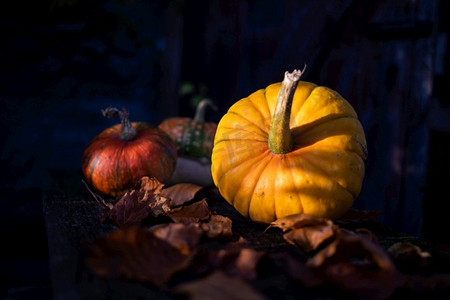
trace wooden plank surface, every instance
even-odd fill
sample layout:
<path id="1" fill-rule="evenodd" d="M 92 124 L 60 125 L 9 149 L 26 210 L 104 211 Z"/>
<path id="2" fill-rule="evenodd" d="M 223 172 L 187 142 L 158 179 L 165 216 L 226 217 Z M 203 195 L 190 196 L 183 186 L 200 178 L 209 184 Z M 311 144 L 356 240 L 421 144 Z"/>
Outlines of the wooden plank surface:
<path id="1" fill-rule="evenodd" d="M 151 299 L 163 299 L 168 298 L 164 293 L 155 289 L 151 289 L 139 284 L 126 282 L 113 279 L 103 279 L 92 274 L 85 264 L 83 254 L 83 246 L 87 243 L 92 242 L 97 238 L 115 229 L 115 226 L 99 222 L 103 211 L 100 207 L 84 188 L 80 174 L 57 171 L 52 173 L 53 183 L 44 194 L 44 212 L 46 220 L 49 247 L 50 267 L 54 299 L 136 299 L 140 298 Z"/>
<path id="2" fill-rule="evenodd" d="M 116 229 L 114 225 L 102 223 L 99 219 L 103 213 L 100 207 L 87 190 L 82 182 L 81 174 L 61 171 L 54 171 L 52 175 L 53 181 L 44 194 L 44 212 L 46 220 L 49 244 L 50 268 L 54 295 L 55 299 L 132 299 L 136 298 L 159 299 L 170 297 L 167 292 L 140 284 L 111 279 L 105 279 L 95 276 L 84 263 L 83 246 L 103 235 Z M 224 201 L 210 201 L 209 204 L 212 209 L 223 215 L 230 217 L 233 222 L 233 234 L 242 236 L 257 250 L 269 252 L 282 250 L 287 247 L 293 249 L 285 242 L 280 234 L 276 232 L 264 232 L 266 226 L 256 224 L 242 217 L 229 205 Z"/>

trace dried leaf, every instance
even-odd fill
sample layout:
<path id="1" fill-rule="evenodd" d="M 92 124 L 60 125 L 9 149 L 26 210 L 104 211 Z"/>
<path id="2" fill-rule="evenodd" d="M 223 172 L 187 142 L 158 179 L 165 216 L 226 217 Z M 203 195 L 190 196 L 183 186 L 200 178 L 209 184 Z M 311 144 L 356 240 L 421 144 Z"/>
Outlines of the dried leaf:
<path id="1" fill-rule="evenodd" d="M 164 185 L 155 178 L 150 178 L 146 176 L 145 176 L 140 179 L 140 180 L 135 187 L 135 189 L 139 189 L 140 191 L 145 193 L 157 195 L 161 195 L 162 190 L 164 186 Z"/>
<path id="2" fill-rule="evenodd" d="M 147 203 L 141 201 L 132 193 L 127 193 L 121 197 L 121 198 L 114 206 L 111 210 L 107 211 L 102 217 L 102 222 L 108 218 L 112 220 L 116 225 L 121 226 L 127 225 L 138 224 L 149 215 L 151 210 Z"/>
<path id="3" fill-rule="evenodd" d="M 309 252 L 315 250 L 325 242 L 333 238 L 338 228 L 330 219 L 322 218 L 311 215 L 303 214 L 295 214 L 277 220 L 271 223 L 269 227 L 277 227 L 282 229 L 285 233 L 283 236 L 286 241 L 297 246 L 301 247 L 304 251 Z"/>
<path id="4" fill-rule="evenodd" d="M 160 183 L 156 178 L 143 177 L 135 187 L 136 192 L 140 200 L 147 202 L 151 209 L 153 216 L 157 216 L 166 212 L 170 210 L 171 203 L 170 200 L 162 195 L 164 184 Z"/>
<path id="5" fill-rule="evenodd" d="M 210 275 L 202 279 L 179 285 L 174 289 L 174 293 L 186 295 L 189 299 L 196 300 L 245 300 L 249 299 L 256 300 L 261 300 L 266 299 L 263 295 L 254 290 L 251 286 L 241 279 L 228 276 L 222 272 L 216 271 Z"/>
<path id="6" fill-rule="evenodd" d="M 404 283 L 404 278 L 396 269 L 388 254 L 380 246 L 369 240 L 359 235 L 351 233 L 343 230 L 343 234 L 339 234 L 335 240 L 307 261 L 306 265 L 313 270 L 327 281 L 337 286 L 346 291 L 353 292 L 359 297 L 366 299 L 385 299 L 391 296 L 394 291 Z"/>
<path id="7" fill-rule="evenodd" d="M 171 218 L 175 223 L 190 224 L 197 224 L 206 234 L 210 238 L 215 238 L 220 236 L 224 237 L 232 235 L 232 222 L 229 218 L 219 215 L 212 211 L 210 209 L 205 199 L 202 200 L 189 205 L 185 205 L 177 207 L 165 213 L 166 216 Z"/>
<path id="8" fill-rule="evenodd" d="M 290 215 L 276 220 L 269 225 L 268 229 L 275 227 L 282 229 L 284 233 L 289 230 L 310 226 L 317 225 L 323 225 L 334 224 L 331 220 L 324 218 L 317 217 L 312 215 L 304 214 L 293 214 L 295 215 Z"/>
<path id="9" fill-rule="evenodd" d="M 151 283 L 157 286 L 161 286 L 168 282 L 175 273 L 187 267 L 193 257 L 193 253 L 188 251 L 182 247 L 182 251 L 168 242 L 159 238 L 150 230 L 136 227 L 123 227 L 97 240 L 91 247 L 87 257 L 87 264 L 97 275 L 113 278 L 122 278 L 133 281 Z"/>
<path id="10" fill-rule="evenodd" d="M 335 236 L 337 228 L 334 224 L 323 224 L 321 225 L 316 225 L 299 228 L 294 229 L 284 234 L 283 236 L 286 241 L 290 243 L 298 246 L 308 253 L 315 250 L 321 245 Z"/>
<path id="11" fill-rule="evenodd" d="M 201 228 L 206 234 L 209 238 L 216 238 L 220 236 L 223 237 L 228 237 L 232 236 L 232 220 L 227 217 L 219 215 L 213 214 L 208 221 L 200 224 Z"/>
<path id="12" fill-rule="evenodd" d="M 220 269 L 230 276 L 236 276 L 248 280 L 254 280 L 257 276 L 257 266 L 260 260 L 266 253 L 257 251 L 248 247 L 247 242 L 241 238 L 237 243 L 229 243 L 226 248 L 211 252 L 209 256 L 209 262 L 211 266 L 216 269 Z"/>
<path id="13" fill-rule="evenodd" d="M 404 271 L 410 273 L 414 273 L 425 269 L 431 265 L 432 255 L 428 252 L 424 252 L 417 246 L 407 242 L 398 242 L 389 247 L 387 251 L 390 254 L 399 270 Z"/>
<path id="14" fill-rule="evenodd" d="M 169 223 L 167 224 L 157 225 L 152 227 L 150 229 L 156 237 L 163 240 L 167 242 L 175 248 L 179 250 L 183 255 L 189 255 L 195 247 L 197 247 L 204 232 L 199 227 L 194 224 L 187 225 L 179 223 Z"/>
<path id="15" fill-rule="evenodd" d="M 337 237 L 333 242 L 310 259 L 307 263 L 309 267 L 318 267 L 336 262 L 348 261 L 350 259 L 355 256 L 364 256 L 371 260 L 381 269 L 387 269 L 385 270 L 395 269 L 393 264 L 388 254 L 378 245 L 361 236 L 344 229 L 340 229 L 339 235 Z"/>
<path id="16" fill-rule="evenodd" d="M 168 198 L 163 197 L 159 195 L 154 195 L 149 198 L 148 205 L 150 207 L 150 211 L 153 216 L 156 217 L 160 215 L 164 215 L 171 210 L 170 205 L 170 199 Z"/>
<path id="17" fill-rule="evenodd" d="M 181 183 L 165 188 L 161 191 L 161 195 L 166 198 L 171 198 L 171 207 L 174 207 L 182 205 L 191 200 L 194 199 L 195 195 L 204 187 L 198 185 L 187 183 Z"/>
<path id="18" fill-rule="evenodd" d="M 201 221 L 208 221 L 213 213 L 210 209 L 205 199 L 204 199 L 187 206 L 181 206 L 171 210 L 165 213 L 165 215 L 171 218 L 174 222 L 179 223 L 188 224 L 193 223 L 197 223 Z"/>
<path id="19" fill-rule="evenodd" d="M 103 215 L 102 220 L 103 221 L 108 218 L 110 219 L 119 226 L 140 224 L 142 220 L 146 218 L 150 215 L 157 216 L 170 210 L 170 199 L 161 196 L 161 191 L 163 186 L 160 182 L 153 178 L 143 177 L 134 188 L 129 190 L 122 195 L 117 203 L 108 211 Z"/>

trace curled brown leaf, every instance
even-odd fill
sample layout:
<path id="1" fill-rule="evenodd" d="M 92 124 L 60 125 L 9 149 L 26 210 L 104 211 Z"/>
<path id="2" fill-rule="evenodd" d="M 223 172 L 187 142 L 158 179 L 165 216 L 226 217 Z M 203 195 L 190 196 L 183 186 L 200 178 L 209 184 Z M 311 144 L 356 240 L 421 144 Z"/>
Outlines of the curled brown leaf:
<path id="1" fill-rule="evenodd" d="M 167 242 L 172 246 L 180 251 L 183 255 L 189 255 L 198 245 L 203 234 L 203 230 L 194 224 L 189 224 L 187 225 L 179 223 L 168 223 L 166 224 L 156 225 L 150 228 L 150 229 L 156 237 Z"/>
<path id="2" fill-rule="evenodd" d="M 227 217 L 219 215 L 210 209 L 206 200 L 207 199 L 202 199 L 202 200 L 189 205 L 185 205 L 177 207 L 164 214 L 177 223 L 190 224 L 197 224 L 205 233 L 210 238 L 215 238 L 220 236 L 224 237 L 228 237 L 232 235 L 232 221 Z"/>
<path id="3" fill-rule="evenodd" d="M 138 225 L 142 222 L 141 221 L 149 216 L 151 209 L 148 204 L 144 201 L 139 201 L 139 200 L 134 193 L 125 193 L 115 205 L 101 217 L 101 220 L 104 221 L 108 219 L 112 220 L 117 226 L 131 225 L 135 224 Z"/>
<path id="4" fill-rule="evenodd" d="M 130 225 L 135 224 L 139 225 L 143 219 L 147 218 L 149 215 L 158 216 L 170 210 L 170 199 L 166 198 L 161 195 L 161 191 L 164 185 L 154 178 L 143 177 L 134 188 L 131 189 L 124 193 L 114 205 L 113 207 L 106 211 L 102 217 L 102 221 L 110 219 L 119 226 Z"/>
<path id="5" fill-rule="evenodd" d="M 173 209 L 165 213 L 165 215 L 171 218 L 174 222 L 179 223 L 188 224 L 193 223 L 197 223 L 201 221 L 208 221 L 213 213 L 209 208 L 208 203 L 207 205 L 206 199 L 202 199 L 202 200 L 186 206 L 181 206 Z"/>
<path id="6" fill-rule="evenodd" d="M 295 215 L 290 215 L 276 220 L 269 225 L 268 229 L 274 227 L 282 229 L 284 233 L 289 230 L 310 226 L 317 225 L 331 225 L 333 222 L 329 219 L 317 217 L 312 215 L 304 214 L 293 214 Z"/>
<path id="7" fill-rule="evenodd" d="M 342 231 L 333 242 L 328 245 L 307 261 L 306 265 L 327 281 L 337 286 L 346 291 L 354 293 L 358 296 L 365 299 L 385 299 L 391 296 L 396 289 L 404 284 L 404 277 L 398 272 L 389 256 L 382 247 L 362 236 L 346 231 Z"/>
<path id="8" fill-rule="evenodd" d="M 316 225 L 300 228 L 293 229 L 284 234 L 283 236 L 286 241 L 290 243 L 298 246 L 304 250 L 304 251 L 309 252 L 316 250 L 320 246 L 327 241 L 334 238 L 337 228 L 336 226 L 327 224 L 323 224 L 321 225 Z"/>
<path id="9" fill-rule="evenodd" d="M 193 256 L 193 251 L 188 251 L 188 248 L 176 246 L 164 240 L 159 238 L 150 230 L 134 226 L 130 227 L 123 227 L 95 241 L 93 245 L 89 249 L 87 257 L 87 264 L 93 272 L 102 277 L 117 278 L 123 278 L 128 280 L 149 283 L 159 286 L 166 284 L 174 274 L 186 268 L 189 264 Z"/>
<path id="10" fill-rule="evenodd" d="M 188 183 L 180 183 L 169 187 L 164 188 L 161 192 L 161 194 L 163 197 L 171 199 L 171 207 L 176 207 L 184 204 L 189 201 L 195 198 L 196 194 L 204 187 L 194 184 Z"/>
<path id="11" fill-rule="evenodd" d="M 262 257 L 266 255 L 264 252 L 257 251 L 251 248 L 249 248 L 245 240 L 241 238 L 238 242 L 230 243 L 223 249 L 211 252 L 208 259 L 212 268 L 221 270 L 231 276 L 236 276 L 248 280 L 254 280 L 257 276 L 257 267 Z"/>
<path id="12" fill-rule="evenodd" d="M 276 220 L 270 224 L 269 228 L 276 227 L 280 228 L 285 232 L 283 236 L 285 240 L 291 244 L 297 245 L 307 252 L 315 250 L 320 246 L 334 237 L 338 228 L 330 219 L 317 217 L 312 215 L 302 214 L 295 214 Z"/>
<path id="13" fill-rule="evenodd" d="M 204 222 L 200 224 L 201 228 L 209 238 L 225 237 L 229 237 L 232 236 L 232 220 L 227 217 L 221 215 L 213 214 L 207 222 Z"/>

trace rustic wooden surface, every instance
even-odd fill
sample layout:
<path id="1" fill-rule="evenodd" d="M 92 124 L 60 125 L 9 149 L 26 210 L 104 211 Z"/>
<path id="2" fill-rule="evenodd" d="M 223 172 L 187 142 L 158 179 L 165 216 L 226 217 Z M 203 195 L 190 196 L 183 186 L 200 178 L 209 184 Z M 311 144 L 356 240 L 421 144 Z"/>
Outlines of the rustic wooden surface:
<path id="1" fill-rule="evenodd" d="M 47 230 L 49 242 L 49 249 L 51 276 L 54 296 L 55 299 L 118 299 L 128 296 L 137 296 L 149 298 L 159 296 L 136 285 L 123 282 L 114 282 L 114 280 L 103 280 L 91 275 L 83 263 L 83 243 L 91 242 L 101 235 L 113 230 L 112 226 L 101 223 L 98 218 L 102 213 L 101 209 L 92 199 L 82 192 L 81 180 L 72 180 L 66 173 L 53 174 L 59 181 L 55 189 L 50 188 L 44 195 L 44 211 L 46 218 Z"/>
<path id="2" fill-rule="evenodd" d="M 85 187 L 80 173 L 59 171 L 52 171 L 51 175 L 53 182 L 46 190 L 44 194 L 44 207 L 48 236 L 51 275 L 54 299 L 136 299 L 140 298 L 153 299 L 169 299 L 173 297 L 168 289 L 157 289 L 151 286 L 114 279 L 101 278 L 93 274 L 85 264 L 83 247 L 97 238 L 117 228 L 113 225 L 100 222 L 102 210 Z M 266 226 L 254 223 L 242 217 L 229 205 L 220 198 L 208 200 L 210 207 L 217 212 L 232 219 L 234 236 L 243 236 L 255 250 L 267 252 L 288 252 L 306 261 L 307 257 L 299 248 L 291 246 L 284 241 L 280 231 L 276 230 L 265 231 Z M 425 240 L 394 232 L 383 224 L 375 221 L 363 223 L 355 223 L 344 226 L 350 229 L 363 227 L 368 228 L 377 235 L 381 245 L 388 247 L 398 241 L 412 242 L 426 251 L 431 252 L 435 261 L 434 273 L 450 272 L 450 255 L 435 248 L 432 244 Z M 319 295 L 312 294 L 312 291 L 302 291 L 298 285 L 288 284 L 280 274 L 270 274 L 269 277 L 257 281 L 253 284 L 256 289 L 270 298 L 275 298 L 281 292 L 283 296 L 296 295 L 302 295 L 309 298 L 319 298 Z M 326 295 L 329 299 L 333 299 L 336 295 Z"/>
<path id="3" fill-rule="evenodd" d="M 91 273 L 88 267 L 84 264 L 83 247 L 97 238 L 113 230 L 118 229 L 114 225 L 102 223 L 99 219 L 104 212 L 83 185 L 81 175 L 77 173 L 69 173 L 61 171 L 56 171 L 51 174 L 54 181 L 44 194 L 44 211 L 46 219 L 48 236 L 51 275 L 55 299 L 132 299 L 144 297 L 148 299 L 156 298 L 161 299 L 170 297 L 169 293 L 163 290 L 159 290 L 140 284 L 100 278 Z M 210 207 L 219 213 L 231 218 L 233 222 L 233 234 L 243 236 L 256 250 L 269 252 L 274 251 L 280 251 L 286 248 L 294 249 L 283 240 L 281 235 L 275 232 L 264 232 L 266 226 L 254 224 L 238 215 L 231 206 L 221 201 L 209 201 Z"/>

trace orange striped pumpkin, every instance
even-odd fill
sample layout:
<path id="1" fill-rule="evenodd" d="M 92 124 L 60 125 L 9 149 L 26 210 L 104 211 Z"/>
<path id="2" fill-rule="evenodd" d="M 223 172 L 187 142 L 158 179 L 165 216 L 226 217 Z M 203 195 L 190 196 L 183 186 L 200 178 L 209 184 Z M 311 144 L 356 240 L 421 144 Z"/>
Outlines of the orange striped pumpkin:
<path id="1" fill-rule="evenodd" d="M 102 194 L 115 197 L 120 195 L 127 189 L 133 187 L 143 176 L 154 177 L 163 183 L 167 182 L 171 177 L 176 165 L 177 155 L 176 146 L 168 135 L 156 127 L 144 122 L 129 122 L 126 110 L 120 112 L 116 109 L 110 108 L 104 111 L 104 115 L 109 117 L 116 116 L 122 116 L 122 124 L 118 124 L 106 129 L 95 137 L 87 146 L 82 155 L 82 172 L 88 184 L 96 191 Z"/>
<path id="2" fill-rule="evenodd" d="M 258 222 L 267 223 L 288 215 L 302 213 L 335 219 L 344 214 L 351 206 L 361 190 L 364 174 L 364 161 L 367 155 L 365 134 L 354 109 L 343 97 L 331 89 L 299 80 L 302 72 L 296 71 L 292 73 L 287 72 L 283 83 L 274 83 L 236 102 L 221 119 L 217 128 L 212 156 L 212 177 L 222 196 L 244 216 Z"/>

